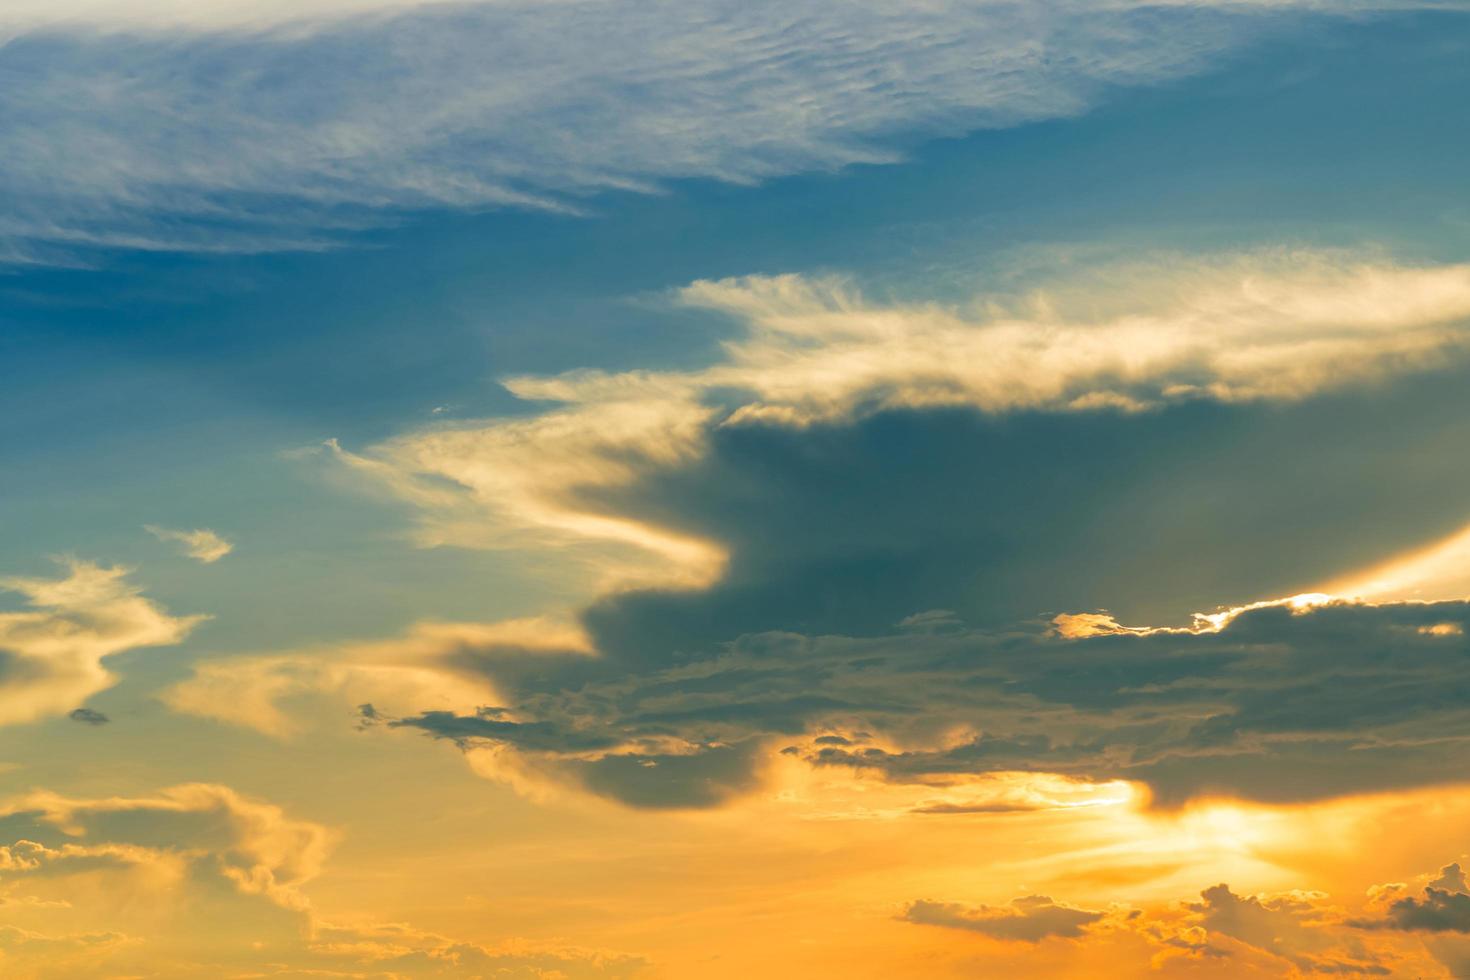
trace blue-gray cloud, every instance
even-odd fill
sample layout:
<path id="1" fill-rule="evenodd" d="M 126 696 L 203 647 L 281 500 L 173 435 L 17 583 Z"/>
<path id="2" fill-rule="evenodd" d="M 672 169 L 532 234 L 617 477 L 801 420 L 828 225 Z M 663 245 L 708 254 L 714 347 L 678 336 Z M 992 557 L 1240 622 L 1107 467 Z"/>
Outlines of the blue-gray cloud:
<path id="1" fill-rule="evenodd" d="M 753 784 L 760 745 L 800 755 L 815 765 L 866 770 L 900 782 L 926 783 L 1001 771 L 1036 770 L 1099 780 L 1122 778 L 1146 782 L 1165 805 L 1209 793 L 1283 802 L 1456 780 L 1470 743 L 1470 690 L 1461 676 L 1470 651 L 1470 602 L 1373 605 L 1338 603 L 1307 609 L 1271 606 L 1241 612 L 1218 632 L 1160 631 L 1066 639 L 1040 624 L 1006 630 L 854 637 L 760 633 L 663 668 L 610 677 L 596 661 L 538 681 L 506 686 L 518 724 L 437 711 L 394 722 L 466 745 L 499 744 L 514 747 L 598 792 L 638 805 L 708 806 Z M 599 746 L 685 745 L 682 754 Z"/>

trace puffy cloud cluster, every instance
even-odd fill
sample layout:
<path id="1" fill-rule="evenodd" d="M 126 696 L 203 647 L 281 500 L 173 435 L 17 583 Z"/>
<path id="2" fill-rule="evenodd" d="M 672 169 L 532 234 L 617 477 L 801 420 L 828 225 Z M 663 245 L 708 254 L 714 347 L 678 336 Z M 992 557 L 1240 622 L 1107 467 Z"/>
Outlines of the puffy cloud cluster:
<path id="1" fill-rule="evenodd" d="M 201 863 L 240 892 L 263 897 L 286 909 L 305 908 L 299 887 L 318 873 L 333 841 L 330 832 L 318 825 L 288 818 L 279 807 L 246 799 L 227 787 L 193 783 L 167 789 L 152 797 L 75 799 L 40 791 L 12 800 L 0 814 L 0 827 L 18 839 L 0 850 L 0 866 L 9 877 L 66 873 L 79 867 L 134 866 L 182 878 Z"/>
<path id="2" fill-rule="evenodd" d="M 103 665 L 106 658 L 128 650 L 180 643 L 205 616 L 174 617 L 144 596 L 127 578 L 128 569 L 71 561 L 63 578 L 55 579 L 16 577 L 0 579 L 0 588 L 23 595 L 31 610 L 0 613 L 0 724 L 13 724 L 66 715 L 89 697 L 116 684 L 116 677 Z"/>

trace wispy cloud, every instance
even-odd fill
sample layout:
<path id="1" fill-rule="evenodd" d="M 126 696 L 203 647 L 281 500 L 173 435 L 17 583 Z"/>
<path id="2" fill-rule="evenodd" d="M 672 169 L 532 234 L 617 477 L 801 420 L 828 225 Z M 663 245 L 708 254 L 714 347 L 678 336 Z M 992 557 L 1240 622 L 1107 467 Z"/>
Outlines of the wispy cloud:
<path id="1" fill-rule="evenodd" d="M 186 555 L 206 564 L 215 562 L 232 552 L 234 544 L 211 529 L 177 530 L 151 525 L 144 525 L 144 529 L 162 541 L 178 543 Z"/>
<path id="2" fill-rule="evenodd" d="M 45 717 L 66 715 L 79 703 L 116 683 L 116 677 L 103 665 L 106 658 L 131 649 L 180 643 L 206 616 L 174 617 L 140 594 L 140 590 L 126 579 L 128 569 L 71 561 L 64 577 L 57 579 L 15 577 L 0 579 L 0 589 L 21 593 L 34 609 L 0 614 L 0 652 L 5 655 L 6 669 L 0 673 L 0 725 L 27 722 Z"/>
<path id="3" fill-rule="evenodd" d="M 1220 53 L 1293 21 L 1284 14 L 1353 12 L 1400 4 L 1218 1 L 1205 3 L 949 0 L 934 3 L 615 0 L 435 4 L 385 0 L 326 0 L 303 13 L 299 4 L 26 2 L 0 12 L 3 117 L 0 238 L 11 261 L 68 261 L 88 246 L 219 251 L 325 247 L 336 233 L 406 208 L 503 206 L 575 210 L 586 194 L 609 189 L 653 190 L 665 181 L 692 176 L 747 183 L 780 174 L 896 160 L 906 139 L 1076 115 L 1118 87 L 1150 84 L 1207 68 Z"/>

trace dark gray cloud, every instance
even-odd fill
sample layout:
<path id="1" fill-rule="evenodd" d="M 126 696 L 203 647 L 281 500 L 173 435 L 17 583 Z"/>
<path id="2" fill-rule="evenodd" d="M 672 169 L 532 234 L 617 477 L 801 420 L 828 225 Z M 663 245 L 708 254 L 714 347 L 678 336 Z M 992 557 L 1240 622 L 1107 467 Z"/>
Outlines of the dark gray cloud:
<path id="1" fill-rule="evenodd" d="M 588 508 L 721 542 L 731 557 L 726 575 L 709 589 L 620 591 L 590 606 L 582 620 L 599 655 L 526 656 L 466 647 L 455 667 L 490 677 L 506 701 L 475 714 L 427 713 L 392 722 L 464 746 L 505 744 L 595 791 L 642 806 L 709 806 L 754 784 L 763 756 L 784 750 L 820 766 L 849 767 L 916 784 L 1015 769 L 1145 782 L 1163 806 L 1214 793 L 1280 803 L 1457 780 L 1470 753 L 1467 603 L 1266 607 L 1243 612 L 1218 633 L 1156 630 L 1064 640 L 1048 627 L 1052 614 L 1107 608 L 1125 624 L 1187 623 L 1189 613 L 1297 591 L 1463 525 L 1470 458 L 1457 450 L 1470 395 L 1462 377 L 1447 371 L 1282 408 L 1193 402 L 1139 415 L 902 410 L 795 429 L 754 424 L 716 428 L 707 455 L 619 490 L 600 489 Z"/>
<path id="2" fill-rule="evenodd" d="M 960 929 L 984 934 L 999 939 L 1034 943 L 1050 937 L 1077 938 L 1083 935 L 1085 927 L 1103 918 L 1104 913 L 1057 904 L 1045 896 L 1031 896 L 1018 899 L 1003 907 L 980 906 L 972 908 L 958 904 L 921 900 L 910 903 L 902 917 L 910 923 Z"/>
<path id="3" fill-rule="evenodd" d="M 1339 603 L 1303 610 L 1273 606 L 1244 611 L 1217 633 L 1161 631 L 1064 639 L 1039 621 L 1013 629 L 857 637 L 766 633 L 744 637 L 705 657 L 657 670 L 603 677 L 606 665 L 589 661 L 588 676 L 562 674 L 504 686 L 512 703 L 470 716 L 435 711 L 390 722 L 468 746 L 501 743 L 541 757 L 599 792 L 642 805 L 705 806 L 753 784 L 763 747 L 801 756 L 816 765 L 860 769 L 915 784 L 1001 771 L 1038 770 L 1094 779 L 1126 778 L 1147 783 L 1163 805 L 1214 792 L 1282 802 L 1455 780 L 1470 749 L 1470 682 L 1463 678 L 1470 651 L 1470 602 L 1370 605 Z"/>
<path id="4" fill-rule="evenodd" d="M 1133 417 L 1104 412 L 986 415 L 966 410 L 885 412 L 853 423 L 788 427 L 745 425 L 716 429 L 706 458 L 619 491 L 603 491 L 588 506 L 719 541 L 731 555 L 725 577 L 707 591 L 653 590 L 614 594 L 588 608 L 585 622 L 605 655 L 637 670 L 696 654 L 743 634 L 776 630 L 812 634 L 877 635 L 921 611 L 941 609 L 970 624 L 1000 627 L 1044 612 L 1108 608 L 1125 623 L 1182 624 L 1192 612 L 1296 592 L 1459 528 L 1470 515 L 1459 487 L 1470 481 L 1470 465 L 1456 449 L 1470 400 L 1463 373 L 1446 372 L 1375 390 L 1323 397 L 1289 407 L 1191 403 Z M 1355 453 L 1341 452 L 1341 432 L 1353 431 Z"/>
<path id="5" fill-rule="evenodd" d="M 73 710 L 68 716 L 71 720 L 93 726 L 101 726 L 109 723 L 111 719 L 104 713 L 86 707 L 82 707 Z"/>
<path id="6" fill-rule="evenodd" d="M 1470 933 L 1470 895 L 1428 887 L 1421 899 L 1409 897 L 1396 901 L 1391 905 L 1386 918 L 1386 925 L 1394 929 L 1418 931 Z"/>
<path id="7" fill-rule="evenodd" d="M 1463 871 L 1458 863 L 1451 863 L 1440 870 L 1439 874 L 1426 884 L 1420 896 L 1407 895 L 1390 901 L 1381 917 L 1355 921 L 1354 925 L 1368 929 L 1387 929 L 1433 933 L 1470 933 L 1470 891 Z M 1402 894 L 1403 886 L 1384 886 Z"/>

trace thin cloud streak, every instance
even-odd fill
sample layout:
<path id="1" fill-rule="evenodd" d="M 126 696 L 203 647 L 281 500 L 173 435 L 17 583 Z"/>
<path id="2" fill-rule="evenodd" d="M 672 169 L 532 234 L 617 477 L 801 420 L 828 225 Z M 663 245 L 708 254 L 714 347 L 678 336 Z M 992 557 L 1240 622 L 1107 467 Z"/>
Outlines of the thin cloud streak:
<path id="1" fill-rule="evenodd" d="M 144 529 L 161 541 L 176 543 L 186 555 L 204 564 L 211 564 L 231 553 L 234 547 L 232 543 L 211 529 L 177 530 L 151 525 L 144 525 Z"/>

